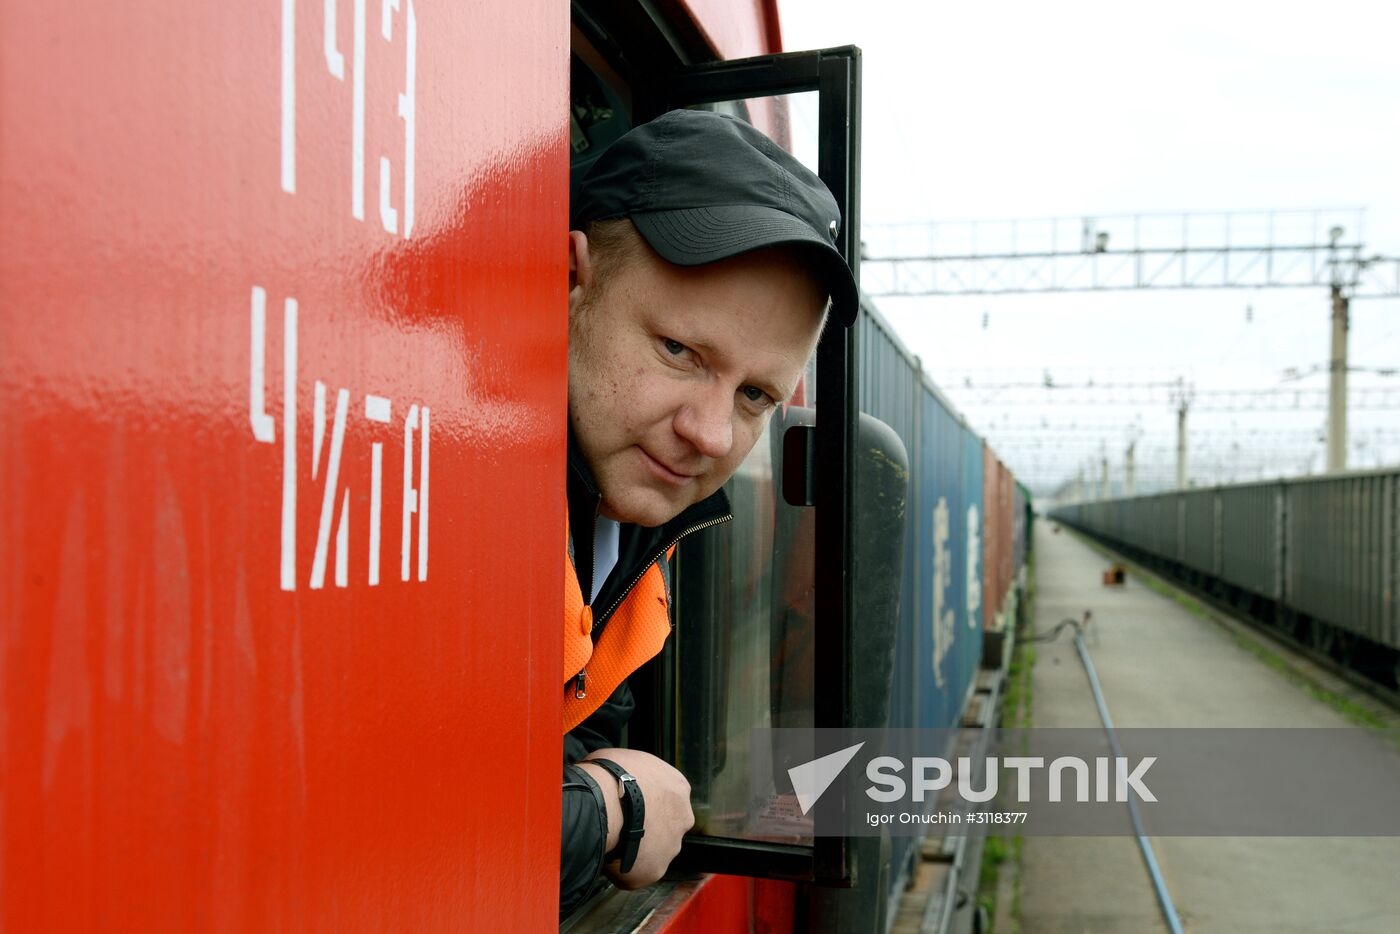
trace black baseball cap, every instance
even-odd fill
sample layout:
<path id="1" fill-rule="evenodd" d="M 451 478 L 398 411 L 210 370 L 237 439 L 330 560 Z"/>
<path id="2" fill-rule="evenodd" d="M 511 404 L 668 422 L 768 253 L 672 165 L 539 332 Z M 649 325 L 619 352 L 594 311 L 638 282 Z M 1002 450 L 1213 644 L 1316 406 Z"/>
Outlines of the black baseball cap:
<path id="1" fill-rule="evenodd" d="M 826 284 L 837 318 L 849 326 L 858 312 L 858 291 L 850 268 L 834 244 L 842 220 L 836 201 L 819 177 L 757 129 L 736 118 L 708 111 L 674 110 L 635 128 L 613 142 L 571 187 L 571 228 L 582 229 L 588 222 L 628 217 L 655 252 L 669 262 L 684 266 L 703 265 L 765 247 L 791 244 L 809 255 Z"/>

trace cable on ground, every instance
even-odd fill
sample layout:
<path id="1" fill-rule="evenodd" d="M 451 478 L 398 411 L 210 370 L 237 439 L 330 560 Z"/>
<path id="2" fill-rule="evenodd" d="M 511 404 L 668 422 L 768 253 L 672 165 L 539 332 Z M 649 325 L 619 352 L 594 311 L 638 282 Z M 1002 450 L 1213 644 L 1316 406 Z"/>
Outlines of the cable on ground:
<path id="1" fill-rule="evenodd" d="M 1115 759 L 1123 756 L 1084 638 L 1092 619 L 1092 612 L 1086 609 L 1081 620 L 1066 618 L 1057 623 L 1049 632 L 1034 634 L 1026 638 L 1026 642 L 1055 642 L 1064 630 L 1072 628 L 1074 645 L 1087 675 L 1089 685 Z M 1139 847 L 1162 914 L 1172 934 L 1183 934 L 1183 928 L 1177 911 L 1166 885 L 1144 827 L 1135 796 L 1130 792 L 1127 797 L 1129 813 Z"/>

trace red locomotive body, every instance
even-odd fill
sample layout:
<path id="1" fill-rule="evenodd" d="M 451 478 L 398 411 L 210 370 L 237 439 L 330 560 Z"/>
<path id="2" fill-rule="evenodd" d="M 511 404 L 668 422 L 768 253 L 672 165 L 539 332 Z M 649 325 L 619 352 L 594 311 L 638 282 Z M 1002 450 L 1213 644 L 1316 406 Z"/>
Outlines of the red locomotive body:
<path id="1" fill-rule="evenodd" d="M 0 450 L 5 572 L 0 639 L 0 927 L 9 930 L 540 930 L 556 923 L 559 822 L 559 549 L 564 535 L 568 30 L 564 6 L 529 0 L 467 6 L 429 1 L 34 5 L 6 0 L 0 18 L 0 268 L 5 358 Z"/>

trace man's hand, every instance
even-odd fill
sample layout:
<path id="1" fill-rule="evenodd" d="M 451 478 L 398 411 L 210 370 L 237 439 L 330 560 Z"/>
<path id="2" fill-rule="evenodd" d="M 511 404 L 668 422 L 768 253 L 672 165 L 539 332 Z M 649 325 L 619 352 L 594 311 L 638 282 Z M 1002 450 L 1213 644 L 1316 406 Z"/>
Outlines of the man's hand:
<path id="1" fill-rule="evenodd" d="M 682 837 L 695 824 L 690 802 L 690 784 L 678 770 L 655 756 L 635 750 L 612 748 L 597 750 L 590 756 L 612 760 L 636 778 L 645 802 L 644 836 L 641 841 L 637 857 L 630 871 L 625 874 L 619 873 L 616 859 L 606 866 L 605 871 L 615 884 L 624 889 L 642 888 L 660 879 L 679 850 Z M 608 831 L 605 852 L 609 852 L 618 844 L 623 820 L 619 784 L 612 774 L 585 759 L 578 762 L 600 786 L 607 806 Z"/>

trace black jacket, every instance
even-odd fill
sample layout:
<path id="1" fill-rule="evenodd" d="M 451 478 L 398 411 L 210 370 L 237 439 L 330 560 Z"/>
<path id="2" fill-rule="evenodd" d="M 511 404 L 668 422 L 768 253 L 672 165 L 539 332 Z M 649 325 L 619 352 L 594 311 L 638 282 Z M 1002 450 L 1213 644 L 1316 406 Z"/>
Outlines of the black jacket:
<path id="1" fill-rule="evenodd" d="M 594 887 L 603 863 L 607 828 L 602 791 L 586 772 L 572 764 L 598 749 L 620 746 L 622 731 L 636 706 L 626 679 L 599 708 L 564 737 L 561 847 L 560 916 L 565 916 L 582 902 Z M 613 606 L 642 572 L 675 542 L 696 527 L 731 518 L 728 500 L 721 490 L 692 506 L 658 528 L 623 525 L 619 536 L 619 561 L 592 602 L 600 606 Z M 567 487 L 570 532 L 575 536 L 571 546 L 575 569 L 585 595 L 592 586 L 593 530 L 601 498 L 570 432 L 568 456 L 569 468 Z M 592 635 L 595 645 L 608 620 L 597 620 Z M 573 690 L 571 681 L 563 689 Z"/>

